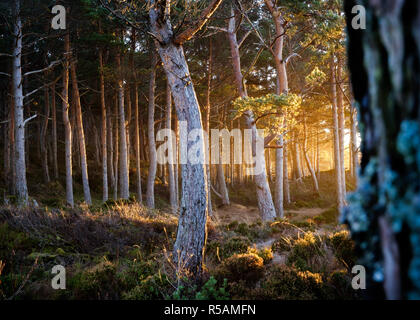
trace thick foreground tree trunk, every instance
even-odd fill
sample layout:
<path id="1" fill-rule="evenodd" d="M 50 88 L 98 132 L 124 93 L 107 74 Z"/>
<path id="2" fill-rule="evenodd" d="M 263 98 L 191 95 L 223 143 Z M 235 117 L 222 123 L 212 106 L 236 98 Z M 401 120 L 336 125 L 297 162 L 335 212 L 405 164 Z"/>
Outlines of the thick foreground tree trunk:
<path id="1" fill-rule="evenodd" d="M 175 38 L 170 21 L 170 8 L 165 1 L 152 1 L 149 13 L 151 25 L 151 30 L 156 38 L 158 50 L 172 93 L 179 121 L 185 121 L 187 133 L 195 129 L 201 131 L 202 127 L 199 105 L 183 50 L 182 43 L 190 38 L 208 19 L 220 4 L 221 0 L 213 0 L 209 7 L 204 9 L 194 32 L 182 33 Z M 182 165 L 181 173 L 182 181 L 182 193 L 177 236 L 174 247 L 173 258 L 177 265 L 178 275 L 185 271 L 197 276 L 201 275 L 203 258 L 207 235 L 207 219 L 208 211 L 207 196 L 208 192 L 207 185 L 206 168 L 204 162 L 196 164 L 189 161 Z M 187 151 L 194 145 L 199 147 L 200 154 L 205 160 L 204 136 L 197 142 L 187 141 Z"/>
<path id="2" fill-rule="evenodd" d="M 355 30 L 350 26 L 353 18 L 352 9 L 357 1 L 345 0 L 345 10 L 347 19 L 349 42 L 349 62 L 354 94 L 361 124 L 361 145 L 362 157 L 357 194 L 349 198 L 349 206 L 344 212 L 344 220 L 349 224 L 359 258 L 358 264 L 364 265 L 367 272 L 367 285 L 369 296 L 374 298 L 403 299 L 420 299 L 420 240 L 419 233 L 420 211 L 420 154 L 419 150 L 420 128 L 420 104 L 419 100 L 420 84 L 420 39 L 418 35 L 420 16 L 420 0 L 384 1 L 361 1 L 367 12 L 367 30 Z"/>

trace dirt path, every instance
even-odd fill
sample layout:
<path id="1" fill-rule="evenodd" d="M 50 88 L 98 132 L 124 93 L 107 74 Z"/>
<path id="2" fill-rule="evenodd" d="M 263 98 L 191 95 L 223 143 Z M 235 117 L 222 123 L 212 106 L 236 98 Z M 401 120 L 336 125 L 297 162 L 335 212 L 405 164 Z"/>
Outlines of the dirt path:
<path id="1" fill-rule="evenodd" d="M 238 204 L 232 204 L 229 206 L 225 206 L 218 208 L 214 213 L 214 218 L 217 223 L 224 224 L 228 224 L 235 221 L 242 223 L 252 224 L 260 220 L 259 208 L 250 206 L 249 207 Z M 304 221 L 308 219 L 312 219 L 326 210 L 325 208 L 302 208 L 295 210 L 287 210 L 285 213 L 290 222 Z M 277 238 L 273 238 L 268 239 L 255 243 L 256 249 L 270 248 Z M 272 263 L 277 264 L 285 264 L 287 259 L 287 255 L 275 252 L 274 251 Z M 321 227 L 314 232 L 319 235 L 329 232 L 322 227 Z"/>

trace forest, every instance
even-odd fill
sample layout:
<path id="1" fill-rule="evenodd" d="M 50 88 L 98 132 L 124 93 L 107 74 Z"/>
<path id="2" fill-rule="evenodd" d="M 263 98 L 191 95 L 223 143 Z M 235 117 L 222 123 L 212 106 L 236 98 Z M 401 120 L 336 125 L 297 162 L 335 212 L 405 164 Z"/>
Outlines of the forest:
<path id="1" fill-rule="evenodd" d="M 420 299 L 420 45 L 420 1 L 324 0 L 4 0 L 0 4 L 0 159 L 0 300 L 305 300 Z"/>

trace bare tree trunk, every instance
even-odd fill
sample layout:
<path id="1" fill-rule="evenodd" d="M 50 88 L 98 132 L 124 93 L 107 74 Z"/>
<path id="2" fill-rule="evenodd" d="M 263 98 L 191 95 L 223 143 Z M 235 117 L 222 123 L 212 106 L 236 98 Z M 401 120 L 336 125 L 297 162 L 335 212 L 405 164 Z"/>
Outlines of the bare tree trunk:
<path id="1" fill-rule="evenodd" d="M 207 77 L 207 83 L 206 106 L 206 114 L 205 129 L 207 133 L 208 143 L 208 163 L 206 167 L 207 178 L 208 190 L 208 213 L 211 217 L 213 213 L 212 205 L 211 190 L 210 185 L 211 187 L 211 163 L 210 158 L 211 160 L 210 152 L 211 148 L 210 147 L 210 122 L 211 106 L 211 102 L 212 78 L 213 74 L 212 73 L 212 66 L 213 62 L 212 57 L 212 52 L 213 48 L 212 41 L 210 38 L 209 43 L 209 51 Z"/>
<path id="2" fill-rule="evenodd" d="M 150 76 L 149 85 L 149 94 L 148 117 L 148 130 L 149 152 L 149 168 L 147 184 L 146 205 L 150 208 L 155 208 L 154 190 L 157 167 L 157 154 L 156 150 L 154 125 L 155 111 L 155 87 L 156 77 L 157 59 L 156 54 L 153 49 L 150 55 L 152 55 Z"/>
<path id="3" fill-rule="evenodd" d="M 22 23 L 20 13 L 20 0 L 15 0 L 14 9 L 13 7 L 15 22 L 13 28 L 14 45 L 13 50 L 12 84 L 13 99 L 14 103 L 15 148 L 13 160 L 14 170 L 15 171 L 14 180 L 15 192 L 19 206 L 28 206 L 28 195 L 26 175 L 25 150 L 25 129 L 23 96 L 22 65 Z"/>
<path id="4" fill-rule="evenodd" d="M 334 147 L 334 158 L 336 179 L 337 189 L 337 204 L 340 209 L 344 206 L 344 196 L 343 191 L 341 173 L 342 175 L 341 164 L 342 166 L 340 154 L 339 129 L 339 124 L 338 115 L 336 85 L 336 83 L 334 57 L 332 57 L 330 66 L 331 70 L 331 82 L 332 98 L 333 120 Z"/>
<path id="5" fill-rule="evenodd" d="M 346 183 L 344 153 L 344 137 L 345 115 L 343 97 L 343 93 L 341 88 L 342 74 L 342 61 L 341 57 L 338 57 L 337 70 L 337 105 L 338 119 L 339 141 L 340 161 L 341 167 L 340 165 L 341 173 L 341 181 L 343 197 L 345 200 L 346 196 Z"/>
<path id="6" fill-rule="evenodd" d="M 174 248 L 174 258 L 178 267 L 178 272 L 184 269 L 189 271 L 196 275 L 202 275 L 202 265 L 207 234 L 206 226 L 208 211 L 207 196 L 208 192 L 207 187 L 206 167 L 204 163 L 193 164 L 188 160 L 187 163 L 182 165 L 182 196 L 177 236 Z M 156 41 L 160 55 L 172 93 L 179 121 L 186 121 L 186 131 L 190 132 L 195 129 L 202 130 L 201 118 L 199 106 L 184 53 L 182 43 L 175 43 L 169 17 L 169 10 L 167 6 L 163 13 L 161 1 L 152 1 L 152 6 L 149 12 L 152 32 L 163 41 Z M 209 8 L 215 10 L 222 1 L 213 1 Z M 202 138 L 199 145 L 205 159 L 205 151 L 204 142 Z M 205 17 L 204 22 L 212 13 L 204 9 Z M 192 142 L 188 140 L 187 151 L 192 146 Z"/>
<path id="7" fill-rule="evenodd" d="M 113 168 L 114 174 L 114 183 L 113 196 L 114 200 L 118 200 L 118 190 L 119 182 L 118 184 L 119 176 L 119 123 L 119 108 L 118 95 L 116 95 L 114 99 L 114 113 L 115 123 L 114 128 L 115 126 L 114 135 L 114 170 Z"/>
<path id="8" fill-rule="evenodd" d="M 276 178 L 275 183 L 276 185 L 275 202 L 277 213 L 277 217 L 282 218 L 284 217 L 284 176 L 283 178 L 284 170 L 283 166 L 284 164 L 284 144 L 283 135 L 279 135 L 277 143 L 278 149 L 276 149 Z"/>
<path id="9" fill-rule="evenodd" d="M 168 148 L 168 159 L 170 159 L 167 164 L 168 168 L 168 182 L 170 203 L 171 209 L 174 214 L 178 212 L 178 206 L 176 196 L 175 182 L 174 171 L 174 166 L 171 160 L 175 159 L 174 158 L 174 147 L 176 148 L 176 145 Z M 172 115 L 172 102 L 171 89 L 169 83 L 167 83 L 166 94 L 166 100 L 167 104 L 166 113 L 166 128 L 171 131 Z M 168 142 L 172 144 L 172 141 Z"/>
<path id="10" fill-rule="evenodd" d="M 118 71 L 118 100 L 119 112 L 120 148 L 119 175 L 119 184 L 120 198 L 125 199 L 129 199 L 129 182 L 128 169 L 127 148 L 126 125 L 125 117 L 124 98 L 124 89 L 123 76 L 121 66 L 121 55 L 118 51 L 116 58 L 116 62 Z"/>
<path id="11" fill-rule="evenodd" d="M 56 84 L 55 82 L 51 85 L 52 105 L 52 143 L 53 161 L 54 173 L 54 177 L 56 180 L 59 178 L 58 165 L 57 144 L 57 125 L 56 104 Z"/>
<path id="12" fill-rule="evenodd" d="M 357 139 L 357 109 L 352 106 L 350 106 L 350 113 L 351 129 L 350 146 L 349 148 L 351 152 L 351 175 L 353 179 L 357 179 L 358 160 Z"/>
<path id="13" fill-rule="evenodd" d="M 64 38 L 65 43 L 64 50 L 65 50 L 64 55 L 63 85 L 62 94 L 62 113 L 64 126 L 65 142 L 65 157 L 66 179 L 66 201 L 69 206 L 74 207 L 73 189 L 72 164 L 72 129 L 69 117 L 69 110 L 70 106 L 69 101 L 69 69 L 70 67 L 69 60 L 71 56 L 70 49 L 70 40 L 69 33 L 66 33 Z"/>
<path id="14" fill-rule="evenodd" d="M 104 78 L 103 51 L 101 48 L 99 51 L 100 81 L 100 95 L 102 122 L 101 132 L 102 154 L 102 165 L 103 187 L 103 200 L 105 203 L 108 199 L 108 159 L 107 154 L 108 150 L 107 145 L 107 110 L 105 102 L 105 89 Z"/>
<path id="15" fill-rule="evenodd" d="M 41 159 L 43 170 L 44 178 L 44 182 L 49 184 L 50 180 L 49 169 L 48 164 L 47 137 L 48 125 L 50 113 L 49 94 L 49 89 L 47 85 L 44 90 L 44 94 L 45 112 L 43 122 L 41 128 L 41 139 L 40 143 L 41 151 Z M 45 81 L 48 81 L 47 76 L 46 76 L 45 77 Z"/>
<path id="16" fill-rule="evenodd" d="M 134 109 L 135 115 L 135 140 L 134 138 L 136 161 L 136 176 L 137 196 L 138 202 L 142 204 L 142 194 L 141 171 L 141 155 L 140 144 L 139 111 L 138 85 L 137 80 L 137 75 L 134 62 L 134 56 L 136 45 L 136 32 L 135 28 L 132 28 L 132 33 L 131 46 L 132 44 L 131 53 L 131 64 L 133 80 Z"/>
<path id="17" fill-rule="evenodd" d="M 283 172 L 284 188 L 284 201 L 287 205 L 291 203 L 290 190 L 289 180 L 288 163 L 288 153 L 289 145 L 286 143 L 284 143 L 283 148 L 283 166 L 284 174 Z"/>
<path id="18" fill-rule="evenodd" d="M 264 152 L 257 154 L 256 146 L 257 140 L 264 139 L 258 135 L 253 112 L 249 110 L 244 114 L 245 118 L 245 122 L 248 129 L 252 130 L 252 156 L 255 160 L 257 166 L 260 166 L 261 172 L 253 177 L 255 182 L 259 209 L 264 221 L 274 220 L 276 216 L 276 213 L 267 178 Z M 231 51 L 231 56 L 234 70 L 235 80 L 240 97 L 244 98 L 247 97 L 247 93 L 241 69 L 239 50 L 236 34 L 236 21 L 234 13 L 232 8 L 231 13 L 231 17 L 229 20 L 228 35 Z"/>
<path id="19" fill-rule="evenodd" d="M 81 160 L 81 166 L 84 195 L 85 202 L 89 205 L 93 204 L 92 203 L 89 184 L 88 173 L 87 159 L 86 152 L 85 140 L 83 124 L 81 104 L 79 91 L 76 73 L 76 65 L 75 61 L 71 61 L 71 74 L 73 91 L 75 100 L 76 114 L 76 119 L 79 149 Z"/>
<path id="20" fill-rule="evenodd" d="M 307 149 L 307 131 L 306 118 L 305 114 L 303 115 L 304 119 L 303 118 L 304 126 L 304 132 L 303 151 L 307 167 L 311 175 L 313 182 L 314 191 L 319 195 L 319 191 L 318 182 L 316 175 L 315 170 L 314 170 L 309 157 Z"/>

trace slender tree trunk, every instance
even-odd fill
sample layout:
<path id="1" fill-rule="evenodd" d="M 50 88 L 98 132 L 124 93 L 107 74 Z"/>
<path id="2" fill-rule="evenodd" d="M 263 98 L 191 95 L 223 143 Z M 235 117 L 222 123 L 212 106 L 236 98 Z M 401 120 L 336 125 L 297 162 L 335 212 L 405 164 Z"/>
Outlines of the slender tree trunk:
<path id="1" fill-rule="evenodd" d="M 177 213 L 178 208 L 177 204 L 176 193 L 173 161 L 174 157 L 173 151 L 176 146 L 172 146 L 172 148 L 168 148 L 168 159 L 170 159 L 167 164 L 168 168 L 168 181 L 170 204 L 172 213 Z M 166 100 L 167 104 L 166 113 L 166 128 L 171 131 L 172 115 L 172 102 L 171 89 L 169 83 L 167 83 L 166 94 Z M 168 142 L 172 144 L 172 141 Z"/>
<path id="2" fill-rule="evenodd" d="M 206 114 L 205 129 L 207 133 L 208 142 L 208 155 L 207 153 L 208 159 L 208 163 L 206 167 L 207 178 L 208 190 L 208 213 L 211 217 L 213 213 L 212 207 L 211 188 L 211 163 L 210 158 L 211 160 L 210 152 L 211 148 L 210 147 L 210 125 L 211 103 L 212 77 L 213 76 L 212 69 L 213 60 L 212 59 L 212 53 L 213 48 L 212 41 L 210 38 L 209 43 L 209 51 L 207 77 L 207 83 L 206 106 Z"/>
<path id="3" fill-rule="evenodd" d="M 114 200 L 117 200 L 118 198 L 119 182 L 118 184 L 119 178 L 119 154 L 120 150 L 119 145 L 119 108 L 118 91 L 117 94 L 114 99 L 114 117 L 115 121 L 114 128 L 115 126 L 114 135 L 114 175 L 115 179 L 114 180 L 115 184 L 114 185 L 113 196 Z"/>
<path id="4" fill-rule="evenodd" d="M 41 151 L 41 159 L 43 170 L 44 177 L 44 181 L 47 185 L 50 181 L 49 169 L 48 162 L 47 135 L 49 118 L 50 114 L 49 91 L 49 89 L 47 85 L 44 90 L 44 96 L 45 110 L 44 117 L 41 129 L 41 139 L 40 143 Z M 48 81 L 47 76 L 45 76 L 45 81 Z"/>
<path id="5" fill-rule="evenodd" d="M 57 181 L 59 177 L 58 166 L 57 143 L 57 125 L 56 104 L 56 84 L 55 82 L 51 85 L 52 107 L 52 147 L 53 157 L 54 177 Z"/>
<path id="6" fill-rule="evenodd" d="M 279 135 L 277 143 L 278 149 L 276 149 L 276 178 L 275 182 L 276 186 L 275 202 L 277 213 L 278 218 L 284 218 L 284 176 L 283 178 L 284 170 L 283 166 L 284 164 L 284 144 L 283 135 Z"/>
<path id="7" fill-rule="evenodd" d="M 26 175 L 25 150 L 25 131 L 23 95 L 22 80 L 22 23 L 20 13 L 20 0 L 15 0 L 13 11 L 14 11 L 15 22 L 13 28 L 14 45 L 13 50 L 12 87 L 14 106 L 14 127 L 15 147 L 13 160 L 14 170 L 15 171 L 14 180 L 15 192 L 19 206 L 28 206 L 28 195 Z"/>
<path id="8" fill-rule="evenodd" d="M 345 170 L 344 151 L 345 147 L 344 144 L 345 114 L 343 97 L 343 93 L 341 88 L 342 74 L 342 60 L 339 56 L 337 66 L 337 106 L 338 118 L 339 140 L 339 148 L 340 156 L 341 182 L 342 188 L 343 198 L 346 198 L 346 175 Z"/>
<path id="9" fill-rule="evenodd" d="M 70 67 L 69 60 L 71 56 L 70 47 L 70 40 L 69 33 L 66 33 L 64 37 L 65 44 L 64 49 L 64 63 L 63 78 L 62 101 L 62 112 L 64 128 L 65 144 L 65 158 L 66 180 L 66 201 L 69 206 L 74 207 L 73 189 L 72 164 L 72 129 L 69 116 L 69 110 L 70 106 L 69 101 L 69 69 Z"/>
<path id="10" fill-rule="evenodd" d="M 150 73 L 149 88 L 149 94 L 148 117 L 148 130 L 149 152 L 149 168 L 147 184 L 146 205 L 150 208 L 155 208 L 154 190 L 157 167 L 157 154 L 156 150 L 154 125 L 155 117 L 155 88 L 156 76 L 157 60 L 156 53 L 152 51 L 151 69 Z"/>
<path id="11" fill-rule="evenodd" d="M 335 68 L 334 57 L 332 57 L 330 65 L 331 71 L 331 80 L 332 100 L 333 122 L 334 151 L 334 158 L 335 168 L 337 195 L 337 204 L 340 209 L 344 207 L 344 196 L 343 191 L 341 173 L 342 175 L 341 164 L 342 166 L 340 154 L 339 129 L 339 124 L 338 115 L 337 100 L 336 85 Z"/>
<path id="12" fill-rule="evenodd" d="M 136 32 L 135 28 L 132 28 L 132 33 L 131 46 L 132 44 L 130 62 L 132 70 L 133 84 L 133 90 L 132 90 L 134 98 L 135 125 L 134 131 L 135 133 L 135 140 L 134 138 L 136 161 L 136 182 L 137 198 L 139 203 L 142 203 L 142 194 L 141 171 L 141 154 L 140 145 L 139 110 L 138 84 L 137 79 L 137 75 L 134 62 L 134 56 L 136 45 Z"/>
<path id="13" fill-rule="evenodd" d="M 303 151 L 307 167 L 311 175 L 313 182 L 313 184 L 314 192 L 318 194 L 319 196 L 319 192 L 318 181 L 316 175 L 315 170 L 314 170 L 309 157 L 307 149 L 307 133 L 306 116 L 304 115 L 303 114 L 304 120 L 303 119 L 304 125 L 304 132 Z"/>
<path id="14" fill-rule="evenodd" d="M 284 201 L 287 205 L 291 203 L 290 190 L 289 180 L 288 163 L 288 153 L 289 145 L 286 143 L 284 143 L 283 148 L 283 167 L 284 173 L 283 171 L 284 189 Z"/>
<path id="15" fill-rule="evenodd" d="M 129 199 L 129 183 L 127 151 L 126 123 L 125 119 L 124 96 L 124 87 L 123 76 L 121 66 L 121 55 L 118 51 L 116 58 L 116 62 L 118 71 L 118 93 L 119 127 L 120 135 L 119 139 L 120 147 L 119 175 L 119 184 L 120 198 L 125 199 Z"/>
<path id="16" fill-rule="evenodd" d="M 102 117 L 101 119 L 102 123 L 101 130 L 102 155 L 102 165 L 103 187 L 103 200 L 105 203 L 108 199 L 108 174 L 107 139 L 107 110 L 105 102 L 105 87 L 104 78 L 103 51 L 101 48 L 99 51 L 100 79 L 100 91 L 101 113 Z"/>
<path id="17" fill-rule="evenodd" d="M 257 141 L 264 138 L 258 135 L 253 112 L 249 110 L 244 113 L 245 118 L 245 122 L 248 129 L 252 130 L 252 156 L 255 161 L 256 166 L 260 167 L 259 173 L 253 176 L 256 187 L 258 206 L 263 220 L 266 221 L 274 220 L 276 216 L 276 212 L 272 198 L 270 189 L 267 178 L 264 152 L 257 153 L 256 147 Z M 236 34 L 236 21 L 234 13 L 232 8 L 231 13 L 231 17 L 229 20 L 228 35 L 231 51 L 231 56 L 234 70 L 235 80 L 240 97 L 244 98 L 247 97 L 247 93 L 241 69 L 239 50 Z"/>
<path id="18" fill-rule="evenodd" d="M 73 91 L 75 100 L 76 114 L 76 120 L 78 139 L 79 149 L 81 160 L 82 180 L 83 184 L 84 196 L 85 202 L 89 205 L 93 204 L 92 203 L 89 184 L 88 173 L 88 169 L 86 151 L 84 130 L 83 125 L 82 112 L 78 85 L 76 73 L 76 63 L 72 60 L 71 67 L 71 74 Z"/>
<path id="19" fill-rule="evenodd" d="M 351 157 L 351 175 L 353 179 L 357 179 L 358 160 L 357 139 L 357 113 L 356 109 L 352 105 L 350 108 L 351 130 L 350 147 L 349 146 Z"/>

